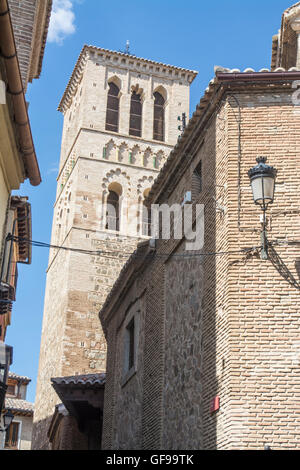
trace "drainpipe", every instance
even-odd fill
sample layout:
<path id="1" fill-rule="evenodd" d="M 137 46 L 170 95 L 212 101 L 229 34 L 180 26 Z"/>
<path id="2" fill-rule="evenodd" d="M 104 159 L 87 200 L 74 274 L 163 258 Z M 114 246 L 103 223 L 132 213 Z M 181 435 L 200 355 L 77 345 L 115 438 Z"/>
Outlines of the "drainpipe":
<path id="1" fill-rule="evenodd" d="M 41 181 L 41 177 L 33 142 L 24 92 L 19 66 L 10 15 L 7 0 L 0 0 L 0 54 L 4 59 L 8 85 L 7 93 L 11 95 L 14 109 L 14 120 L 17 127 L 20 145 L 20 152 L 22 156 L 25 168 L 26 174 L 33 186 L 39 185 Z"/>

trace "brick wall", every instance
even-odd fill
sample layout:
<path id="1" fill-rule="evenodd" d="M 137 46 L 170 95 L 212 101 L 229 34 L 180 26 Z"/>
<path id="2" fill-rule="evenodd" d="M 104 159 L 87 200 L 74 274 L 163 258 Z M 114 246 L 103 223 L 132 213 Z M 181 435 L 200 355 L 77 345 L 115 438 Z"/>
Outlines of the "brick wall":
<path id="1" fill-rule="evenodd" d="M 268 261 L 261 260 L 259 248 L 245 254 L 239 250 L 260 246 L 260 210 L 253 202 L 247 173 L 259 155 L 267 156 L 270 164 L 278 169 L 275 200 L 268 213 L 268 236 L 271 241 L 279 238 L 300 240 L 299 203 L 299 140 L 298 131 L 300 118 L 292 104 L 291 82 L 285 86 L 264 84 L 231 85 L 231 92 L 223 97 L 209 121 L 209 111 L 201 117 L 197 132 L 173 161 L 177 182 L 171 172 L 158 202 L 180 202 L 183 192 L 190 189 L 192 171 L 201 158 L 203 166 L 203 189 L 197 201 L 205 206 L 205 252 L 230 252 L 226 255 L 177 259 L 183 247 L 176 241 L 158 241 L 155 261 L 138 265 L 136 277 L 133 260 L 118 283 L 118 294 L 122 302 L 114 300 L 114 292 L 101 314 L 101 321 L 106 327 L 108 343 L 107 385 L 105 399 L 103 441 L 106 448 L 118 448 L 118 421 L 114 411 L 129 392 L 115 385 L 120 381 L 118 351 L 123 337 L 116 336 L 116 326 L 124 317 L 125 307 L 136 299 L 142 289 L 146 289 L 146 315 L 141 327 L 144 332 L 144 341 L 140 345 L 140 367 L 143 372 L 143 391 L 142 428 L 131 429 L 131 437 L 140 431 L 140 448 L 185 449 L 263 449 L 265 444 L 275 449 L 299 449 L 297 402 L 299 398 L 299 361 L 297 341 L 299 328 L 299 274 L 297 270 L 299 257 L 297 246 L 278 246 Z M 220 410 L 213 414 L 210 409 L 211 400 L 220 396 Z M 132 382 L 131 398 L 138 391 Z M 164 299 L 160 293 L 163 282 L 165 287 Z M 189 165 L 182 157 L 191 155 Z M 110 383 L 113 375 L 115 384 L 113 392 Z M 188 151 L 192 144 L 197 151 Z M 106 427 L 110 417 L 113 423 Z"/>

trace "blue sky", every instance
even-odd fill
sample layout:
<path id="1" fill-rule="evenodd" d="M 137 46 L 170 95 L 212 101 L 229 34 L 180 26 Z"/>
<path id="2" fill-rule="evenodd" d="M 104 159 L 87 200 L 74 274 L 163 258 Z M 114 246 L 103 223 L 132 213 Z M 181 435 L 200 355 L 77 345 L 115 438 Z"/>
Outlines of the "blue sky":
<path id="1" fill-rule="evenodd" d="M 126 40 L 130 39 L 130 51 L 137 56 L 196 70 L 200 73 L 191 88 L 191 112 L 193 112 L 214 72 L 214 64 L 244 70 L 247 66 L 258 70 L 264 67 L 270 67 L 272 38 L 280 26 L 282 12 L 292 4 L 284 0 L 252 0 L 248 2 L 233 0 L 208 2 L 200 0 L 181 1 L 177 0 L 116 0 L 110 2 L 99 0 L 55 0 L 55 9 L 45 53 L 41 78 L 29 85 L 27 97 L 32 130 L 43 181 L 39 187 L 33 187 L 26 182 L 20 189 L 19 194 L 28 195 L 32 205 L 33 239 L 46 242 L 50 242 L 53 208 L 56 189 L 56 180 L 60 149 L 62 125 L 62 116 L 56 109 L 81 49 L 85 43 L 113 50 L 125 49 Z M 22 375 L 27 375 L 32 378 L 27 399 L 34 402 L 41 333 L 48 250 L 44 248 L 33 248 L 33 260 L 30 266 L 19 265 L 19 282 L 16 302 L 13 307 L 12 324 L 8 329 L 6 342 L 14 347 L 14 360 L 11 370 Z"/>

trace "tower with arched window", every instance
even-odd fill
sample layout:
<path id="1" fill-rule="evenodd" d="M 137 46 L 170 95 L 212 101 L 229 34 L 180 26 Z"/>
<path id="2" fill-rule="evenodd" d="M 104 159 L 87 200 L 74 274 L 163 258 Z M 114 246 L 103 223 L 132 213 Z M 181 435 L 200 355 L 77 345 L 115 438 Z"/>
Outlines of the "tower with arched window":
<path id="1" fill-rule="evenodd" d="M 47 428 L 59 399 L 51 385 L 51 377 L 71 376 L 105 371 L 106 357 L 106 344 L 98 317 L 99 310 L 124 264 L 139 242 L 149 237 L 149 216 L 145 211 L 144 200 L 161 168 L 181 133 L 178 118 L 184 113 L 189 117 L 189 88 L 196 75 L 194 71 L 91 46 L 83 47 L 59 106 L 64 118 L 63 131 L 51 244 L 85 251 L 70 251 L 55 249 L 50 251 L 45 298 L 33 441 L 35 448 L 48 448 Z"/>

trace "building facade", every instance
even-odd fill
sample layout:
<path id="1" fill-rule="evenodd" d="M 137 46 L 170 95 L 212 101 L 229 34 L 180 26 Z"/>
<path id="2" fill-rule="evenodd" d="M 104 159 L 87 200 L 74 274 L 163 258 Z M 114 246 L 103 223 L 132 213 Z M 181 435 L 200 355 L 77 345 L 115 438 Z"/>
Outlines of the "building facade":
<path id="1" fill-rule="evenodd" d="M 47 434 L 50 442 L 51 450 L 101 450 L 102 430 L 103 408 L 104 401 L 105 373 L 98 374 L 88 374 L 65 377 L 51 378 L 52 385 L 61 402 L 55 408 Z"/>
<path id="2" fill-rule="evenodd" d="M 12 348 L 7 348 L 4 343 L 7 326 L 10 325 L 12 305 L 16 298 L 17 276 L 17 263 L 24 263 L 29 264 L 31 259 L 31 250 L 29 244 L 14 237 L 31 238 L 31 209 L 27 197 L 21 197 L 11 196 L 13 190 L 18 190 L 23 182 L 28 178 L 32 185 L 36 186 L 40 184 L 41 178 L 33 141 L 28 114 L 28 104 L 25 97 L 25 93 L 28 81 L 38 77 L 41 67 L 46 39 L 52 2 L 48 0 L 34 1 L 14 1 L 0 0 L 0 47 L 1 51 L 0 64 L 0 273 L 0 348 L 1 362 L 9 349 L 12 354 Z M 6 386 L 5 379 L 1 386 L 0 413 L 1 413 Z"/>
<path id="3" fill-rule="evenodd" d="M 50 251 L 45 300 L 34 424 L 33 448 L 50 448 L 47 434 L 59 397 L 51 385 L 51 378 L 69 377 L 106 372 L 106 343 L 98 318 L 98 312 L 126 260 L 134 250 L 138 241 L 148 237 L 148 219 L 144 217 L 143 203 L 159 171 L 181 132 L 178 128 L 183 115 L 189 116 L 189 87 L 195 77 L 196 72 L 151 61 L 126 54 L 84 45 L 59 106 L 64 118 L 61 152 L 51 242 L 55 246 L 63 246 L 68 250 L 55 248 Z"/>
<path id="4" fill-rule="evenodd" d="M 299 449 L 299 414 L 296 404 L 299 400 L 299 320 L 300 292 L 299 251 L 300 229 L 299 215 L 300 121 L 299 104 L 295 103 L 295 85 L 300 79 L 300 69 L 296 68 L 300 52 L 292 41 L 289 48 L 284 39 L 273 52 L 272 62 L 281 66 L 259 71 L 216 68 L 215 74 L 178 144 L 171 153 L 147 199 L 146 204 L 183 205 L 189 192 L 193 209 L 197 204 L 204 208 L 204 247 L 187 250 L 187 237 L 143 241 L 122 270 L 100 313 L 100 318 L 108 343 L 102 449 L 148 449 L 181 450 L 186 449 L 263 450 L 266 445 L 272 449 Z M 255 164 L 256 158 L 261 155 L 268 158 L 268 163 L 278 170 L 274 202 L 267 214 L 268 260 L 261 260 L 261 211 L 253 202 L 248 172 Z M 294 20 L 300 13 L 299 3 L 284 13 L 281 37 L 289 26 L 287 17 Z M 195 209 L 192 218 L 195 227 L 198 221 Z M 293 60 L 286 61 L 285 55 L 293 52 Z M 289 69 L 281 67 L 286 62 Z"/>
<path id="5" fill-rule="evenodd" d="M 17 276 L 17 262 L 29 264 L 31 259 L 31 247 L 8 238 L 9 234 L 13 237 L 31 238 L 31 209 L 26 197 L 11 197 L 11 192 L 18 189 L 23 182 L 28 178 L 34 187 L 40 184 L 41 178 L 30 127 L 25 94 L 28 82 L 34 78 L 38 78 L 41 68 L 48 27 L 52 1 L 46 0 L 39 2 L 32 0 L 25 1 L 1 0 L 0 5 L 0 20 L 1 24 L 0 39 L 2 53 L 0 67 L 1 137 L 0 156 L 0 265 L 1 272 L 0 299 L 0 337 L 2 342 L 5 338 L 6 328 L 10 322 L 12 303 L 15 299 Z"/>
<path id="6" fill-rule="evenodd" d="M 31 380 L 31 379 L 25 376 L 20 376 L 10 371 L 8 379 L 8 384 L 5 402 L 4 413 L 10 411 L 14 417 L 11 424 L 5 433 L 1 433 L 2 440 L 0 449 L 9 450 L 30 450 L 31 448 L 32 425 L 33 421 L 33 411 L 34 409 L 33 404 L 26 400 L 27 391 L 27 387 Z"/>

